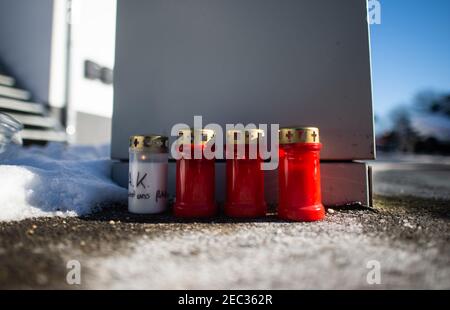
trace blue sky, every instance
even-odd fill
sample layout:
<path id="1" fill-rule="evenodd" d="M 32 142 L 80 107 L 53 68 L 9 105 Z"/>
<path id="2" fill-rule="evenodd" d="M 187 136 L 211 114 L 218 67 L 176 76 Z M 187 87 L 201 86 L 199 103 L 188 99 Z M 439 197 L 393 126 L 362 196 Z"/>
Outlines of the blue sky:
<path id="1" fill-rule="evenodd" d="M 400 104 L 409 102 L 418 91 L 426 90 L 446 91 L 450 93 L 450 0 L 379 0 L 381 7 L 381 25 L 371 25 L 372 64 L 373 76 L 373 90 L 375 113 L 382 118 L 386 116 L 393 107 Z"/>

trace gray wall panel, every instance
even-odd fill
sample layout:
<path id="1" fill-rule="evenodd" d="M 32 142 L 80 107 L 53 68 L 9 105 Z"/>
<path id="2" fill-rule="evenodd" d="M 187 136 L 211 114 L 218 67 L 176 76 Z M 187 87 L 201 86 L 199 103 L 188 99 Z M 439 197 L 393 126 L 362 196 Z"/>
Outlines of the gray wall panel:
<path id="1" fill-rule="evenodd" d="M 322 158 L 335 160 L 370 159 L 374 157 L 369 45 L 365 0 L 336 1 L 332 0 L 119 0 L 115 76 L 115 96 L 112 137 L 112 158 L 127 159 L 127 137 L 137 133 L 169 133 L 172 125 L 179 122 L 192 124 L 194 115 L 203 115 L 205 123 L 259 123 L 302 124 L 320 126 L 323 146 Z"/>

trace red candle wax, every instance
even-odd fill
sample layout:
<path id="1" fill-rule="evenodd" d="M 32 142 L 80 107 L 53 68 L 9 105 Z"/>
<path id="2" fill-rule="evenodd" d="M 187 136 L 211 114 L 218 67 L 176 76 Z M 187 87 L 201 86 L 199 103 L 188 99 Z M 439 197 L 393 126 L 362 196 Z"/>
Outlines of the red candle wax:
<path id="1" fill-rule="evenodd" d="M 231 158 L 227 157 L 226 164 L 227 190 L 227 200 L 225 204 L 225 214 L 232 217 L 248 218 L 266 216 L 267 208 L 264 195 L 264 172 L 261 168 L 262 160 L 259 154 L 257 141 L 260 134 L 265 134 L 262 130 L 256 130 L 241 131 L 242 142 L 238 142 L 235 138 L 237 135 L 235 130 L 227 132 L 227 138 L 231 136 L 231 143 L 227 143 L 227 153 Z M 250 156 L 252 150 L 253 156 Z"/>
<path id="2" fill-rule="evenodd" d="M 180 146 L 181 159 L 177 160 L 176 169 L 176 201 L 174 205 L 174 215 L 178 217 L 191 218 L 201 218 L 214 216 L 217 212 L 217 207 L 215 201 L 215 164 L 214 159 L 206 159 L 203 153 L 206 141 L 204 139 L 212 138 L 213 134 L 211 131 L 199 130 L 199 134 L 203 140 L 199 140 L 199 144 L 184 144 Z M 202 153 L 201 158 L 195 160 L 194 155 L 196 150 Z M 186 136 L 191 133 L 183 130 L 182 134 Z M 192 140 L 189 136 L 187 142 Z"/>
<path id="3" fill-rule="evenodd" d="M 285 128 L 280 130 L 279 171 L 279 199 L 278 214 L 280 218 L 288 220 L 299 221 L 315 221 L 322 220 L 325 216 L 325 212 L 321 198 L 320 163 L 320 151 L 322 146 L 319 141 L 318 129 L 309 127 L 301 127 L 297 128 Z"/>

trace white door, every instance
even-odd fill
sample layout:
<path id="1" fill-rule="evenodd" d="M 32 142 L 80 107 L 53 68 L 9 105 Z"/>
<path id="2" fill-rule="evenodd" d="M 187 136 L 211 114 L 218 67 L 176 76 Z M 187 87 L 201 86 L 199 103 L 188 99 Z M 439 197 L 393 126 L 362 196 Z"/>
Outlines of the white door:
<path id="1" fill-rule="evenodd" d="M 69 94 L 68 98 L 70 110 L 68 133 L 74 136 L 73 141 L 80 143 L 105 143 L 110 141 L 110 123 L 113 107 L 113 88 L 110 73 L 114 66 L 115 48 L 116 6 L 116 0 L 71 0 L 70 57 L 69 84 Z M 86 62 L 90 64 L 89 69 L 90 75 L 86 73 Z"/>

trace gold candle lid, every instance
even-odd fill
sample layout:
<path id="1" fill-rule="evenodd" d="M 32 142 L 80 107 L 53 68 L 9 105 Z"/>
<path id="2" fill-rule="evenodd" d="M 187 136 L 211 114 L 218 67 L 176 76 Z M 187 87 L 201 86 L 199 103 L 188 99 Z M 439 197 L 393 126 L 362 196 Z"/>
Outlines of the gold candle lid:
<path id="1" fill-rule="evenodd" d="M 231 145 L 244 144 L 258 143 L 260 137 L 264 137 L 266 135 L 265 134 L 264 130 L 260 129 L 231 129 L 233 130 L 228 130 L 226 134 L 226 142 Z"/>
<path id="2" fill-rule="evenodd" d="M 160 135 L 135 135 L 130 137 L 130 142 L 129 146 L 131 150 L 147 151 L 157 153 L 168 153 L 168 137 Z"/>
<path id="3" fill-rule="evenodd" d="M 316 127 L 311 127 L 295 126 L 293 127 L 287 127 L 279 129 L 279 143 L 282 144 L 307 143 L 320 143 L 319 133 L 319 129 Z"/>
<path id="4" fill-rule="evenodd" d="M 215 135 L 215 134 L 214 130 L 206 129 L 183 129 L 179 131 L 178 145 L 182 145 L 193 144 L 200 145 L 204 145 L 214 139 Z"/>

